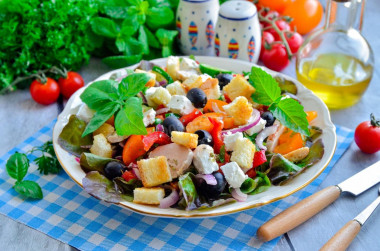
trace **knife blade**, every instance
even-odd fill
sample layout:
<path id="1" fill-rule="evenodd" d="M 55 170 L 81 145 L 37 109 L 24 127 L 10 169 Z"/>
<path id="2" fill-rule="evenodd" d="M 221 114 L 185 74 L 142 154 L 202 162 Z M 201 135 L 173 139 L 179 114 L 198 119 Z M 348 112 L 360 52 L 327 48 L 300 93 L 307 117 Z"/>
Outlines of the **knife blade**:
<path id="1" fill-rule="evenodd" d="M 257 236 L 264 241 L 269 241 L 285 233 L 298 226 L 312 217 L 339 198 L 342 192 L 347 192 L 357 196 L 371 187 L 380 182 L 380 160 L 365 169 L 342 182 L 337 185 L 327 187 L 292 206 L 277 215 L 260 227 L 257 232 Z"/>

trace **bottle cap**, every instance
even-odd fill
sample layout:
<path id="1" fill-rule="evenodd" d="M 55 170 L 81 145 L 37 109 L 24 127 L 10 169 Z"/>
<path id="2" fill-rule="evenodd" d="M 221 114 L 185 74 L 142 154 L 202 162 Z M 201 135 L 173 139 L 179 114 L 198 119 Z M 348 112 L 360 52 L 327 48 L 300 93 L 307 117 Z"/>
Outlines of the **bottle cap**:
<path id="1" fill-rule="evenodd" d="M 255 6 L 251 2 L 245 1 L 227 1 L 220 6 L 219 15 L 220 17 L 231 20 L 239 21 L 246 20 L 251 18 L 255 15 L 257 11 Z"/>

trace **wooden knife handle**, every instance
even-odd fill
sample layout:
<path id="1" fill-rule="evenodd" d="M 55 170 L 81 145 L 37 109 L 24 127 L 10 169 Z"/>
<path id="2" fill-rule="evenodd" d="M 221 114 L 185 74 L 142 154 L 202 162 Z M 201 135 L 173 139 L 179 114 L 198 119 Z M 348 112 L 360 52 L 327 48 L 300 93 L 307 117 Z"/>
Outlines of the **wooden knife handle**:
<path id="1" fill-rule="evenodd" d="M 353 221 L 350 221 L 337 232 L 320 250 L 321 251 L 343 251 L 347 249 L 350 244 L 359 232 L 361 228 L 361 226 L 359 222 L 355 220 L 351 220 Z"/>
<path id="2" fill-rule="evenodd" d="M 261 239 L 265 241 L 269 241 L 285 233 L 301 224 L 306 221 L 319 212 L 336 200 L 341 194 L 341 190 L 336 186 L 329 186 L 294 205 L 279 214 L 264 224 L 259 228 L 257 232 L 257 236 Z"/>

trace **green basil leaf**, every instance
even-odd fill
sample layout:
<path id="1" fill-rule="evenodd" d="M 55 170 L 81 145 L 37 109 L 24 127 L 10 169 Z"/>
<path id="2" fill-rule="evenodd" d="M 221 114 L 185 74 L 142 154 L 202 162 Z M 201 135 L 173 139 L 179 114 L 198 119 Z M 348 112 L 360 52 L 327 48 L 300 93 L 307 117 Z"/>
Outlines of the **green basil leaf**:
<path id="1" fill-rule="evenodd" d="M 6 170 L 8 174 L 11 178 L 15 179 L 18 181 L 22 181 L 22 180 L 25 176 L 27 173 L 29 166 L 29 161 L 26 155 L 21 153 L 16 152 L 9 158 L 6 164 Z"/>
<path id="2" fill-rule="evenodd" d="M 142 53 L 145 54 L 149 54 L 149 46 L 148 42 L 147 35 L 143 26 L 140 26 L 139 29 L 139 33 L 138 40 L 141 42 L 142 46 Z"/>
<path id="3" fill-rule="evenodd" d="M 128 7 L 118 6 L 107 6 L 107 4 L 104 8 L 105 14 L 111 17 L 111 18 L 120 19 L 124 19 L 129 17 L 128 12 Z"/>
<path id="4" fill-rule="evenodd" d="M 147 0 L 149 4 L 149 6 L 154 7 L 167 7 L 171 8 L 172 7 L 170 2 L 166 0 Z"/>
<path id="5" fill-rule="evenodd" d="M 110 38 L 115 38 L 118 32 L 116 24 L 112 19 L 101 17 L 96 17 L 91 20 L 91 27 L 95 34 L 103 36 Z"/>
<path id="6" fill-rule="evenodd" d="M 133 6 L 140 6 L 143 1 L 144 0 L 126 0 L 126 2 Z"/>
<path id="7" fill-rule="evenodd" d="M 172 55 L 173 55 L 173 51 L 172 51 L 171 47 L 167 46 L 163 46 L 162 49 L 162 57 L 168 57 Z"/>
<path id="8" fill-rule="evenodd" d="M 252 67 L 251 72 L 249 76 L 249 80 L 251 84 L 256 90 L 252 97 L 253 101 L 257 102 L 257 103 L 269 106 L 270 105 L 281 97 L 281 90 L 277 83 L 271 75 L 267 73 L 263 70 L 257 67 Z"/>
<path id="9" fill-rule="evenodd" d="M 102 59 L 102 62 L 108 66 L 115 69 L 126 67 L 137 63 L 141 61 L 142 57 L 142 56 L 140 53 L 139 55 L 121 56 L 113 56 L 107 57 Z"/>
<path id="10" fill-rule="evenodd" d="M 122 109 L 117 114 L 115 120 L 115 125 L 116 131 L 118 135 L 146 135 L 147 131 L 144 125 L 143 121 L 142 102 L 140 98 L 134 97 L 130 97 L 126 102 Z"/>
<path id="11" fill-rule="evenodd" d="M 164 46 L 172 46 L 174 39 L 178 33 L 178 31 L 168 30 L 160 28 L 156 32 L 156 36 L 161 44 Z"/>
<path id="12" fill-rule="evenodd" d="M 147 39 L 149 46 L 150 46 L 154 48 L 160 49 L 161 47 L 161 46 L 155 35 L 150 31 L 147 27 L 143 26 L 145 32 L 147 37 Z"/>
<path id="13" fill-rule="evenodd" d="M 25 181 L 17 181 L 15 185 L 14 186 L 15 191 L 24 196 L 28 198 L 38 199 L 42 199 L 43 197 L 42 189 L 41 188 L 36 182 L 27 180 L 23 180 Z"/>
<path id="14" fill-rule="evenodd" d="M 119 51 L 124 53 L 124 54 L 128 56 L 132 55 L 141 54 L 143 51 L 143 44 L 139 41 L 136 39 L 132 37 L 125 37 L 120 36 L 122 37 L 118 37 L 116 41 L 116 45 Z"/>
<path id="15" fill-rule="evenodd" d="M 129 17 L 129 19 L 125 19 L 122 24 L 120 34 L 120 36 L 125 37 L 130 37 L 134 35 L 140 26 L 137 20 L 137 16 L 135 15 L 131 16 L 133 17 Z"/>
<path id="16" fill-rule="evenodd" d="M 279 102 L 270 106 L 269 109 L 278 120 L 285 126 L 294 131 L 302 134 L 307 136 L 311 135 L 308 128 L 309 124 L 306 117 L 307 116 L 303 109 L 303 106 L 295 100 L 291 98 L 286 98 L 279 101 Z"/>
<path id="17" fill-rule="evenodd" d="M 130 97 L 132 97 L 136 95 L 141 91 L 142 91 L 146 84 L 150 79 L 149 75 L 145 73 L 135 73 L 130 75 L 129 75 L 123 79 L 119 85 L 119 92 L 123 99 L 124 100 L 125 100 Z"/>
<path id="18" fill-rule="evenodd" d="M 167 7 L 153 7 L 149 9 L 147 13 L 146 24 L 152 29 L 164 28 L 174 20 L 174 14 L 171 8 Z"/>
<path id="19" fill-rule="evenodd" d="M 68 123 L 63 129 L 58 138 L 58 142 L 61 147 L 67 151 L 80 158 L 81 153 L 88 151 L 80 146 L 91 145 L 93 141 L 92 135 L 88 135 L 82 138 L 82 134 L 86 127 L 86 123 L 78 118 L 76 115 L 71 115 Z"/>
<path id="20" fill-rule="evenodd" d="M 106 121 L 120 109 L 120 104 L 116 102 L 109 102 L 109 103 L 102 107 L 101 109 L 97 110 L 93 117 L 87 125 L 85 130 L 82 135 L 82 137 L 83 137 L 93 132 L 106 122 Z"/>
<path id="21" fill-rule="evenodd" d="M 90 109 L 97 110 L 105 105 L 111 101 L 115 100 L 111 94 L 117 94 L 117 87 L 118 83 L 116 81 L 112 80 L 102 80 L 93 83 L 85 89 L 83 93 L 80 96 L 81 99 Z"/>
<path id="22" fill-rule="evenodd" d="M 96 34 L 92 31 L 91 27 L 87 27 L 89 28 L 85 31 L 87 38 L 88 36 L 89 45 L 88 45 L 90 50 L 95 50 L 93 49 L 99 48 L 103 45 L 104 39 L 105 38 Z"/>
<path id="23" fill-rule="evenodd" d="M 82 168 L 85 172 L 96 171 L 97 171 L 100 173 L 104 174 L 104 166 L 108 163 L 112 161 L 118 161 L 116 160 L 111 158 L 107 158 L 103 157 L 90 153 L 82 153 L 80 159 L 80 164 Z"/>

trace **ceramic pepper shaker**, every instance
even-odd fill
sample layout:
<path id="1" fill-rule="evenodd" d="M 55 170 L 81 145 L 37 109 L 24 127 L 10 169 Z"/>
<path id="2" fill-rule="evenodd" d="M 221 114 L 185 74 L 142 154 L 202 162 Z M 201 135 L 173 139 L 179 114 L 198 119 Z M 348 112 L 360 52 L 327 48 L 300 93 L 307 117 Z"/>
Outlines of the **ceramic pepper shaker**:
<path id="1" fill-rule="evenodd" d="M 234 59 L 240 59 L 255 63 L 257 62 L 260 53 L 261 43 L 261 32 L 258 19 L 256 7 L 251 2 L 245 1 L 227 1 L 220 6 L 218 21 L 216 26 L 215 35 L 215 52 L 216 56 L 233 58 Z"/>
<path id="2" fill-rule="evenodd" d="M 214 42 L 215 26 L 217 19 L 219 8 L 219 0 L 180 0 L 177 11 L 176 22 L 176 26 L 179 33 L 178 37 L 180 42 L 180 46 L 182 53 L 186 54 L 214 56 Z"/>

